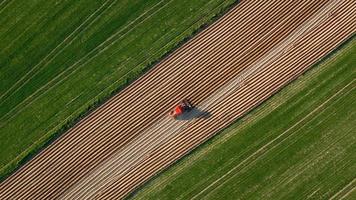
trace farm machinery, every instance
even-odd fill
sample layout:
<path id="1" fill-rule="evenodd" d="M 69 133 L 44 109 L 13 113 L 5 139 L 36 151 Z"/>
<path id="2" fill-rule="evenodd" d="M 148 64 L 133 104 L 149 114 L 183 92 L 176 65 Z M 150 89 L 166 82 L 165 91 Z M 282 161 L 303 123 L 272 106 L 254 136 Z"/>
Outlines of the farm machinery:
<path id="1" fill-rule="evenodd" d="M 187 100 L 185 99 L 183 100 L 171 110 L 169 114 L 172 118 L 176 119 L 178 117 L 182 115 L 186 112 L 188 112 L 192 110 L 193 108 L 192 104 Z"/>

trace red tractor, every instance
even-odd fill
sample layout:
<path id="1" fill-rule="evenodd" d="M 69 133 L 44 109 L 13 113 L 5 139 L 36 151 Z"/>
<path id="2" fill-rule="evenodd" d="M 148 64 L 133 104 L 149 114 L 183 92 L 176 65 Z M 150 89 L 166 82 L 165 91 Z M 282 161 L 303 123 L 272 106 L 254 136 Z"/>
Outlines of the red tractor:
<path id="1" fill-rule="evenodd" d="M 170 111 L 169 115 L 174 118 L 176 119 L 177 117 L 181 115 L 185 112 L 190 112 L 188 111 L 192 110 L 193 106 L 191 104 L 188 100 L 185 99 L 183 100 L 177 105 L 176 105 L 172 111 Z"/>

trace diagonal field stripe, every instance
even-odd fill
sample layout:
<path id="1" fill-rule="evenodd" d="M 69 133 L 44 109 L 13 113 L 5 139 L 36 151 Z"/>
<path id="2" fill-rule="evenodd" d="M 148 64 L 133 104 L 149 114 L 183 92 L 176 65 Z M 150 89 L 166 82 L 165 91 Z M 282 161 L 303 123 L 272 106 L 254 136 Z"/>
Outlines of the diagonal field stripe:
<path id="1" fill-rule="evenodd" d="M 266 153 L 277 146 L 279 143 L 275 145 L 273 145 L 273 143 L 285 135 L 294 128 L 305 121 L 308 118 L 312 115 L 317 112 L 342 92 L 349 86 L 353 84 L 355 81 L 355 79 L 346 85 L 320 105 L 304 117 L 298 121 L 297 122 L 275 138 L 260 148 L 233 168 L 216 180 L 210 184 L 197 194 L 192 197 L 191 199 L 196 199 L 202 194 L 218 183 L 233 172 L 241 166 L 249 161 L 262 152 L 262 155 Z M 267 151 L 263 152 L 265 149 L 269 149 Z M 353 89 L 352 87 L 352 89 L 347 92 L 349 92 Z M 233 177 L 232 175 L 230 178 Z"/>

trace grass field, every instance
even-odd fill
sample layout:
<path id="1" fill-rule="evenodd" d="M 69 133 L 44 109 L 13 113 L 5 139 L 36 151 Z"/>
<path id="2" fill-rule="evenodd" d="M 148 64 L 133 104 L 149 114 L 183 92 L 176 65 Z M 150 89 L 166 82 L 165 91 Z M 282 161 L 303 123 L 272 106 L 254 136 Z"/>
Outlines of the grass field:
<path id="1" fill-rule="evenodd" d="M 138 0 L 134 1 L 124 0 L 80 0 L 76 1 L 34 0 L 23 1 L 17 0 L 5 0 L 0 3 L 0 134 L 0 178 L 4 177 L 41 148 L 46 143 L 59 133 L 63 131 L 92 107 L 99 104 L 115 92 L 121 89 L 144 72 L 157 61 L 205 24 L 210 22 L 217 14 L 221 13 L 234 3 L 234 0 Z"/>
<path id="2" fill-rule="evenodd" d="M 356 156 L 355 152 L 356 146 L 356 93 L 355 88 L 356 40 L 355 37 L 330 57 L 323 61 L 256 109 L 189 155 L 155 178 L 131 196 L 137 199 L 280 199 L 325 199 L 330 198 L 339 199 L 344 196 L 348 199 L 356 196 Z"/>

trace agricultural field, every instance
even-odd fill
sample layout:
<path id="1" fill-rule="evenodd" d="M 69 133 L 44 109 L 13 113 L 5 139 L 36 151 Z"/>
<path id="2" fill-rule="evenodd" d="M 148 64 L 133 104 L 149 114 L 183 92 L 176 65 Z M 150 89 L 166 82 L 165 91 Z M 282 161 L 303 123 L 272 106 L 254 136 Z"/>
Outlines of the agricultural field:
<path id="1" fill-rule="evenodd" d="M 0 2 L 0 16 L 9 12 L 3 26 L 4 48 L 2 57 L 6 66 L 0 74 L 4 80 L 0 113 L 1 148 L 5 163 L 1 166 L 0 199 L 121 199 L 129 196 L 146 199 L 222 199 L 233 197 L 260 199 L 319 198 L 351 196 L 355 186 L 353 149 L 355 145 L 353 130 L 354 113 L 353 109 L 355 48 L 353 11 L 356 7 L 351 1 L 328 0 L 324 1 L 240 1 L 155 1 L 149 2 L 103 1 L 89 6 L 83 2 L 52 2 L 51 6 L 42 0 L 24 7 L 14 0 Z M 227 13 L 187 42 L 191 36 L 222 13 Z M 171 112 L 178 109 L 184 110 L 175 118 Z M 189 109 L 181 103 L 186 100 L 194 106 Z M 327 59 L 320 60 L 331 52 L 336 52 Z M 147 182 L 162 171 L 163 175 Z M 81 19 L 82 12 L 92 6 Z M 16 168 L 16 172 L 7 177 L 11 170 Z M 52 45 L 47 51 L 40 47 Z M 276 94 L 293 81 L 291 86 Z M 17 17 L 10 17 L 18 9 Z M 178 160 L 182 161 L 169 169 Z"/>
<path id="2" fill-rule="evenodd" d="M 166 0 L 139 0 L 134 2 L 125 0 L 72 1 L 36 0 L 23 1 L 15 0 L 5 0 L 0 3 L 0 134 L 0 178 L 2 179 L 30 157 L 48 142 L 72 125 L 78 119 L 109 97 L 126 86 L 146 71 L 156 62 L 205 24 L 210 22 L 216 16 L 228 9 L 236 1 L 230 0 Z"/>
<path id="3" fill-rule="evenodd" d="M 355 153 L 356 145 L 355 122 L 356 118 L 355 103 L 356 96 L 355 87 L 356 39 L 353 38 L 302 76 L 244 117 L 216 136 L 133 193 L 130 197 L 136 199 L 229 199 L 238 197 L 242 199 L 293 199 L 297 197 L 301 199 L 339 199 L 343 197 L 354 200 L 356 184 L 356 160 Z"/>

